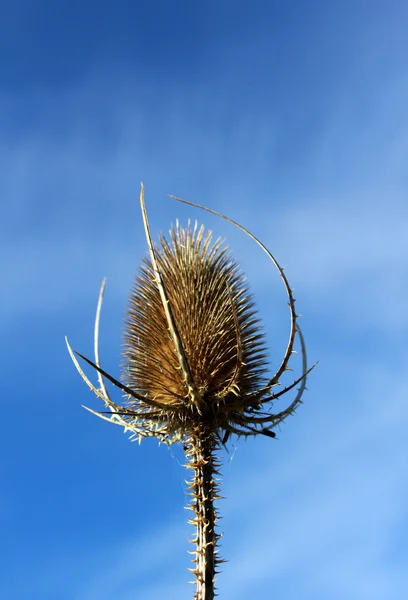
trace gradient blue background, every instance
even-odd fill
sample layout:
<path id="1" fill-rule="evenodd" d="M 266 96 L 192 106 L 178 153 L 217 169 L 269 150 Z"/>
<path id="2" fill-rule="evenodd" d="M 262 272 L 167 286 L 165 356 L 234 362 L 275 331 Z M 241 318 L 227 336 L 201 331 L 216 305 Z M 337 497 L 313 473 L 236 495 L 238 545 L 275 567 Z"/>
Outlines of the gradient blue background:
<path id="1" fill-rule="evenodd" d="M 132 445 L 122 431 L 86 413 L 80 406 L 102 407 L 77 376 L 63 342 L 66 333 L 75 349 L 91 356 L 94 312 L 101 279 L 108 278 L 101 328 L 101 364 L 114 375 L 119 375 L 122 321 L 133 276 L 146 249 L 138 203 L 140 180 L 144 181 L 152 232 L 166 231 L 173 220 L 198 219 L 227 240 L 248 276 L 265 324 L 273 370 L 280 361 L 290 329 L 282 282 L 258 248 L 228 224 L 165 197 L 169 192 L 218 209 L 241 222 L 263 240 L 284 266 L 296 293 L 310 361 L 322 361 L 311 376 L 303 407 L 282 427 L 277 440 L 232 441 L 229 455 L 223 454 L 222 554 L 228 561 L 217 581 L 221 599 L 402 600 L 408 593 L 407 297 L 408 11 L 406 1 L 293 1 L 117 2 L 5 0 L 0 8 L 0 326 L 1 390 L 0 596 L 8 600 L 181 600 L 191 598 L 187 516 L 182 452 L 150 441 Z"/>

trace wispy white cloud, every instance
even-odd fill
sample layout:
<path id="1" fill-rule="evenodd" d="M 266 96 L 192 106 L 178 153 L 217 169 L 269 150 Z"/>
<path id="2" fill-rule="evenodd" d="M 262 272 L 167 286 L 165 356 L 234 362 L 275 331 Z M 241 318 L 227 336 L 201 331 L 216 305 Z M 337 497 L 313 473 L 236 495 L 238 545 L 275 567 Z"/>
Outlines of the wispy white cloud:
<path id="1" fill-rule="evenodd" d="M 406 225 L 408 209 L 398 202 L 391 203 L 387 208 L 378 208 L 373 197 L 373 207 L 368 207 L 357 203 L 326 202 L 311 202 L 307 208 L 293 209 L 269 218 L 275 232 L 272 237 L 262 226 L 261 237 L 275 247 L 277 255 L 284 257 L 284 264 L 288 266 L 288 277 L 295 282 L 297 293 L 321 314 L 331 312 L 349 320 L 353 327 L 372 327 L 386 331 L 394 331 L 408 324 L 407 315 L 401 313 L 401 302 L 408 292 L 408 279 L 405 268 L 408 258 L 408 247 L 406 243 Z M 270 283 L 265 276 L 264 263 L 262 267 L 258 274 L 258 279 L 263 281 L 262 290 Z M 260 260 L 252 266 L 251 277 L 256 277 L 260 266 Z"/>
<path id="2" fill-rule="evenodd" d="M 395 73 L 371 108 L 372 116 L 367 120 L 356 118 L 353 97 L 341 93 L 333 114 L 324 116 L 323 126 L 315 135 L 313 148 L 302 164 L 293 165 L 294 179 L 281 195 L 279 173 L 268 173 L 274 145 L 274 115 L 252 114 L 241 109 L 239 124 L 228 133 L 217 120 L 216 127 L 204 127 L 185 106 L 204 103 L 194 88 L 172 94 L 156 106 L 155 120 L 146 109 L 147 97 L 135 109 L 130 102 L 129 89 L 116 85 L 123 95 L 114 98 L 104 81 L 91 80 L 74 90 L 65 90 L 53 103 L 68 110 L 70 126 L 30 131 L 4 143 L 0 150 L 4 175 L 0 184 L 4 230 L 1 240 L 1 268 L 8 292 L 2 299 L 2 318 L 33 308 L 65 306 L 92 292 L 102 276 L 108 275 L 114 283 L 109 293 L 127 288 L 144 248 L 137 206 L 138 178 L 146 178 L 151 218 L 164 228 L 176 214 L 190 214 L 212 224 L 210 217 L 175 205 L 162 197 L 168 190 L 182 195 L 190 189 L 190 199 L 216 206 L 252 229 L 287 266 L 294 285 L 322 311 L 334 309 L 359 323 L 394 329 L 407 321 L 400 309 L 400 299 L 407 293 L 405 226 L 407 213 L 401 152 L 408 138 L 407 128 L 399 126 L 403 121 L 406 92 L 401 74 Z M 225 231 L 234 249 L 244 257 L 244 269 L 251 273 L 250 280 L 262 292 L 265 273 L 258 249 L 221 223 L 216 230 Z M 110 124 L 110 136 L 100 140 L 96 121 L 86 118 L 96 97 L 104 97 L 106 117 Z M 384 125 L 385 113 L 393 115 L 393 126 Z M 314 174 L 312 179 L 300 178 L 305 167 Z M 3 97 L 0 102 L 5 109 L 14 99 Z M 30 288 L 30 303 L 26 302 L 25 291 Z M 199 173 L 204 161 L 206 174 Z M 271 187 L 271 177 L 278 187 Z M 158 193 L 163 200 L 154 200 Z"/>
<path id="3" fill-rule="evenodd" d="M 154 596 L 159 590 L 165 588 L 165 581 L 169 586 L 169 591 L 173 590 L 175 594 L 183 591 L 186 598 L 187 583 L 184 587 L 177 584 L 177 570 L 180 565 L 180 558 L 183 554 L 183 524 L 177 525 L 173 523 L 158 530 L 152 525 L 152 537 L 136 538 L 125 543 L 121 542 L 117 547 L 110 548 L 108 553 L 104 548 L 103 568 L 96 566 L 94 561 L 82 588 L 78 590 L 75 596 L 75 600 L 108 600 L 115 598 L 126 600 L 136 597 L 146 599 L 160 596 Z M 187 566 L 188 559 L 184 562 Z"/>
<path id="4" fill-rule="evenodd" d="M 339 198 L 331 197 L 326 201 L 316 198 L 306 208 L 289 205 L 271 209 L 260 206 L 262 221 L 255 224 L 253 214 L 247 212 L 249 226 L 267 244 L 281 261 L 289 267 L 288 274 L 298 290 L 323 312 L 334 310 L 358 322 L 384 328 L 395 328 L 406 322 L 406 316 L 399 310 L 408 286 L 404 268 L 408 253 L 405 237 L 406 208 L 391 197 L 388 208 L 380 208 L 373 197 L 371 208 L 365 201 L 341 202 Z M 114 216 L 110 207 L 105 215 L 103 206 L 108 206 L 105 194 L 101 210 L 92 212 L 95 202 L 91 189 L 91 177 L 88 173 L 85 183 L 85 197 L 89 196 L 82 206 L 74 202 L 70 210 L 56 197 L 58 208 L 44 209 L 27 206 L 19 209 L 20 216 L 13 221 L 17 226 L 13 236 L 2 237 L 1 268 L 8 292 L 2 298 L 2 316 L 46 308 L 64 307 L 95 292 L 101 278 L 106 274 L 110 280 L 110 295 L 120 289 L 120 296 L 127 289 L 145 248 L 140 221 L 138 224 L 137 190 L 131 193 L 135 223 L 131 225 L 123 209 Z M 244 268 L 250 275 L 249 280 L 261 293 L 269 288 L 272 277 L 264 277 L 270 268 L 258 249 L 228 228 L 226 234 L 235 253 L 244 258 Z M 38 220 L 38 230 L 24 231 L 24 211 L 28 211 L 28 218 Z M 113 169 L 108 179 L 120 180 L 121 171 Z M 74 159 L 75 147 L 70 155 L 65 148 L 67 167 Z M 179 206 L 167 206 L 168 213 L 178 214 Z M 14 204 L 15 194 L 20 194 L 15 189 L 10 198 L 12 206 L 18 206 L 21 199 Z M 30 288 L 30 303 L 25 295 Z M 102 225 L 104 214 L 109 222 Z M 245 211 L 241 208 L 241 221 Z M 125 203 L 128 210 L 129 197 Z M 53 177 L 58 179 L 58 170 Z"/>

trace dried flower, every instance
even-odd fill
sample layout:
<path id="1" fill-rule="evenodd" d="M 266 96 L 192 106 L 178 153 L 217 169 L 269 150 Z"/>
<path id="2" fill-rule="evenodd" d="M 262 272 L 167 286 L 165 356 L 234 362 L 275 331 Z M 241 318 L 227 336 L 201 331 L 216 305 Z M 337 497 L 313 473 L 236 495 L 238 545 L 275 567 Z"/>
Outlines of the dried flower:
<path id="1" fill-rule="evenodd" d="M 217 478 L 218 473 L 217 449 L 228 440 L 229 435 L 248 436 L 260 434 L 275 438 L 274 430 L 300 403 L 308 372 L 304 340 L 298 325 L 293 294 L 282 268 L 262 243 L 244 228 L 218 212 L 175 197 L 180 201 L 213 213 L 232 223 L 254 240 L 267 254 L 278 270 L 288 295 L 291 323 L 289 341 L 281 364 L 274 376 L 268 380 L 265 341 L 253 302 L 239 267 L 219 238 L 213 243 L 211 234 L 195 224 L 184 229 L 177 224 L 170 232 L 171 241 L 160 235 L 159 245 L 153 246 L 144 201 L 144 189 L 142 184 L 140 201 L 150 258 L 144 261 L 131 293 L 124 334 L 125 345 L 122 383 L 108 374 L 100 367 L 98 349 L 99 321 L 105 282 L 100 291 L 95 326 L 95 363 L 73 351 L 67 342 L 71 357 L 85 382 L 105 404 L 110 413 L 88 410 L 98 416 L 123 427 L 139 439 L 153 435 L 168 444 L 182 442 L 193 476 L 190 485 L 191 507 L 195 515 L 191 522 L 196 527 L 195 550 L 196 600 L 209 600 L 213 598 L 216 567 L 221 560 L 217 557 L 216 545 L 218 540 L 214 502 L 218 497 Z M 303 358 L 303 371 L 301 377 L 277 393 L 273 391 L 285 371 L 292 353 L 296 332 L 299 336 Z M 126 393 L 124 405 L 118 405 L 109 398 L 104 381 L 104 376 Z M 274 401 L 298 385 L 296 397 L 286 409 L 276 413 L 272 411 Z M 81 369 L 75 353 L 98 371 L 99 388 L 94 387 Z"/>

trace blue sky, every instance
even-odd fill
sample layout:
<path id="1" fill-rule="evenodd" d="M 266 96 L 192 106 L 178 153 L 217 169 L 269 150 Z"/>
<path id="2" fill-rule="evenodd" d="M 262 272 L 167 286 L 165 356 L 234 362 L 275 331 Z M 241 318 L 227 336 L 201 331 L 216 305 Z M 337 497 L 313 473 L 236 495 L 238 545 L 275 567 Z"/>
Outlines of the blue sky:
<path id="1" fill-rule="evenodd" d="M 75 349 L 91 356 L 94 312 L 101 278 L 108 277 L 101 327 L 101 360 L 107 371 L 119 375 L 122 321 L 133 276 L 146 250 L 138 204 L 140 180 L 144 181 L 152 232 L 167 231 L 171 222 L 197 218 L 227 241 L 247 275 L 265 325 L 273 370 L 282 356 L 290 327 L 282 283 L 258 248 L 227 224 L 167 198 L 168 192 L 214 208 L 243 223 L 266 244 L 284 266 L 296 293 L 310 361 L 321 360 L 311 376 L 303 407 L 281 429 L 278 440 L 235 441 L 223 457 L 222 554 L 228 561 L 217 581 L 221 599 L 278 598 L 401 600 L 408 589 L 407 371 L 407 231 L 408 67 L 407 4 L 401 1 L 218 2 L 70 2 L 3 2 L 0 23 L 0 266 L 2 278 L 0 313 L 2 384 L 0 524 L 2 574 L 0 596 L 12 600 L 146 600 L 191 598 L 187 515 L 182 452 L 149 441 L 131 445 L 126 434 L 86 413 L 81 406 L 101 407 L 77 375 L 64 346 L 66 333 Z"/>

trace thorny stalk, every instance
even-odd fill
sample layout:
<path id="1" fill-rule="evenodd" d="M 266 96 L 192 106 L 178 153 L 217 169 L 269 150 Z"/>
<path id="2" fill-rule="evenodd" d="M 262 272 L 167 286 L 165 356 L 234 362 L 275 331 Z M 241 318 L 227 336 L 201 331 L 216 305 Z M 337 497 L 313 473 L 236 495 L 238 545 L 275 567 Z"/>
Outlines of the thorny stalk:
<path id="1" fill-rule="evenodd" d="M 194 512 L 194 517 L 188 522 L 195 527 L 195 536 L 191 541 L 196 546 L 193 552 L 195 567 L 190 571 L 195 575 L 196 591 L 195 600 L 211 600 L 214 596 L 216 569 L 217 565 L 223 561 L 217 557 L 217 542 L 221 536 L 216 530 L 216 525 L 218 520 L 215 505 L 215 500 L 219 499 L 217 478 L 219 465 L 217 461 L 215 452 L 218 444 L 212 431 L 198 425 L 196 431 L 192 433 L 186 445 L 186 456 L 189 461 L 187 467 L 193 471 L 192 481 L 188 484 L 191 503 L 188 508 Z"/>

